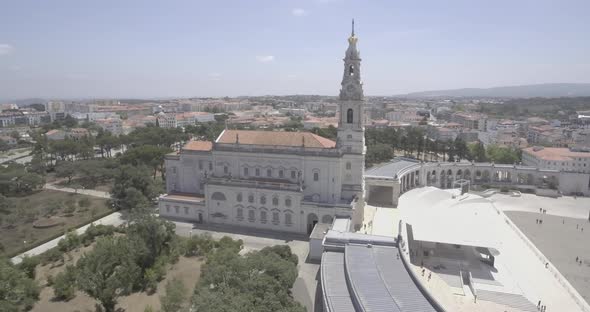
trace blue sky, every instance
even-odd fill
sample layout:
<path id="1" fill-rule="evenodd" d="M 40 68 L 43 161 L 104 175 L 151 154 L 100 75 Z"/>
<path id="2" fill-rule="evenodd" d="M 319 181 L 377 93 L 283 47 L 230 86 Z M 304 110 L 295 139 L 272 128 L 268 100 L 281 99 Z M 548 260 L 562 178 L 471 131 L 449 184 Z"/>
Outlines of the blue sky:
<path id="1" fill-rule="evenodd" d="M 553 82 L 590 82 L 590 0 L 505 0 L 355 1 L 350 0 L 264 1 L 174 1 L 120 0 L 84 1 L 76 0 L 28 1 L 0 0 L 0 99 L 31 97 L 164 97 L 284 94 L 312 94 L 337 95 L 343 67 L 342 60 L 350 31 L 350 21 L 354 16 L 363 64 L 361 69 L 367 95 L 387 95 L 426 90 L 469 87 L 482 87 Z"/>

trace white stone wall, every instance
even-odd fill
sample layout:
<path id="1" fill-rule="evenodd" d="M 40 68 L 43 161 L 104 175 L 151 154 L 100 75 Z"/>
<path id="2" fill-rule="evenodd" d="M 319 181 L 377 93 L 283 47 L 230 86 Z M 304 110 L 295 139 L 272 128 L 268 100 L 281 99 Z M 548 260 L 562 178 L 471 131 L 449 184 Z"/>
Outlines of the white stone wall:
<path id="1" fill-rule="evenodd" d="M 289 232 L 305 233 L 305 221 L 301 212 L 301 205 L 302 195 L 298 192 L 272 190 L 268 189 L 257 189 L 241 187 L 217 185 L 207 184 L 206 189 L 207 206 L 210 221 L 216 223 L 270 230 Z M 224 194 L 221 198 L 219 194 Z"/>
<path id="2" fill-rule="evenodd" d="M 207 222 L 208 212 L 207 214 L 207 209 L 203 204 L 199 203 L 200 204 L 189 202 L 160 199 L 158 204 L 159 212 L 160 216 L 176 219 L 188 220 L 193 221 L 199 221 L 199 214 L 201 214 L 202 220 L 203 222 Z"/>

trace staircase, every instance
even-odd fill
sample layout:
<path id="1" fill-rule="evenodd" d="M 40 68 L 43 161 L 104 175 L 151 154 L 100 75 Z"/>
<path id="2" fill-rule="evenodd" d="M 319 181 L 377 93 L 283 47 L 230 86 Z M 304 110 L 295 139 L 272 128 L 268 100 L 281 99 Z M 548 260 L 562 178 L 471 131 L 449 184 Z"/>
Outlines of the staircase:
<path id="1" fill-rule="evenodd" d="M 523 296 L 518 294 L 506 293 L 484 290 L 479 289 L 477 299 L 479 300 L 488 301 L 503 305 L 525 312 L 534 312 L 538 311 L 535 305 Z"/>

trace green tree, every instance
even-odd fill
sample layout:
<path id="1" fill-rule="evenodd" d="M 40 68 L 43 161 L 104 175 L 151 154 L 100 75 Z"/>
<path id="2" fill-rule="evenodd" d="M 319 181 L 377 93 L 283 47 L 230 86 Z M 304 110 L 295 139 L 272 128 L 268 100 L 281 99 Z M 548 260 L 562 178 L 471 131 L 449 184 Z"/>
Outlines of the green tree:
<path id="1" fill-rule="evenodd" d="M 183 309 L 186 298 L 187 291 L 182 281 L 176 278 L 166 283 L 165 295 L 160 297 L 161 307 L 163 312 L 177 312 Z"/>
<path id="2" fill-rule="evenodd" d="M 40 259 L 37 257 L 32 257 L 26 256 L 22 259 L 21 263 L 18 264 L 18 268 L 24 272 L 29 278 L 34 279 L 35 277 L 35 273 L 37 265 L 40 263 Z"/>
<path id="3" fill-rule="evenodd" d="M 56 177 L 61 178 L 66 178 L 68 179 L 67 183 L 70 184 L 72 180 L 72 179 L 76 174 L 78 170 L 78 166 L 76 163 L 69 161 L 63 161 L 59 163 L 58 163 L 55 168 L 55 173 Z"/>
<path id="4" fill-rule="evenodd" d="M 520 162 L 521 158 L 521 153 L 519 150 L 506 147 L 502 147 L 495 145 L 490 145 L 486 150 L 486 155 L 489 160 L 495 163 L 502 164 L 514 164 Z"/>
<path id="5" fill-rule="evenodd" d="M 305 308 L 293 300 L 290 290 L 297 276 L 297 268 L 288 252 L 282 248 L 269 248 L 262 251 L 251 252 L 241 257 L 235 248 L 227 248 L 221 247 L 208 255 L 206 264 L 202 268 L 201 278 L 197 286 L 192 301 L 191 309 L 197 311 L 259 311 L 263 312 L 280 311 L 305 311 Z M 229 243 L 223 246 L 231 246 Z"/>
<path id="6" fill-rule="evenodd" d="M 75 297 L 76 288 L 77 272 L 75 266 L 68 265 L 63 272 L 61 272 L 55 276 L 52 287 L 53 287 L 54 293 L 55 298 L 59 300 L 69 301 Z"/>
<path id="7" fill-rule="evenodd" d="M 153 201 L 160 192 L 160 191 L 148 173 L 148 169 L 143 166 L 136 167 L 129 165 L 123 165 L 114 178 L 113 186 L 111 190 L 111 194 L 113 198 L 113 203 L 117 209 L 129 209 L 134 208 L 128 204 L 130 203 L 128 192 L 130 188 L 136 189 L 137 191 L 141 192 L 148 202 Z"/>
<path id="8" fill-rule="evenodd" d="M 115 310 L 115 306 L 119 297 L 124 294 L 128 294 L 141 275 L 140 270 L 131 257 L 132 251 L 128 242 L 125 238 L 103 237 L 98 240 L 94 249 L 90 252 L 83 255 L 77 263 L 76 268 L 78 272 L 76 282 L 80 290 L 83 291 L 100 302 L 106 312 L 111 312 Z"/>
<path id="9" fill-rule="evenodd" d="M 457 156 L 457 160 L 460 161 L 464 159 L 468 158 L 468 152 L 469 152 L 466 142 L 459 138 L 456 138 L 453 144 L 454 144 L 454 150 Z"/>
<path id="10" fill-rule="evenodd" d="M 486 162 L 487 160 L 485 147 L 484 147 L 483 143 L 479 142 L 472 144 L 469 145 L 469 152 L 471 159 L 475 161 L 476 162 Z"/>
<path id="11" fill-rule="evenodd" d="M 0 151 L 5 151 L 9 150 L 10 146 L 9 146 L 8 142 L 4 141 L 5 140 L 0 139 Z"/>
<path id="12" fill-rule="evenodd" d="M 58 249 L 63 252 L 68 252 L 77 248 L 81 243 L 81 239 L 78 235 L 75 230 L 73 230 L 66 233 L 65 237 L 58 242 Z"/>
<path id="13" fill-rule="evenodd" d="M 38 299 L 39 293 L 39 288 L 35 281 L 27 276 L 25 272 L 21 271 L 6 259 L 0 259 L 0 310 L 5 311 L 16 312 L 30 309 Z"/>
<path id="14" fill-rule="evenodd" d="M 77 126 L 78 124 L 78 120 L 73 117 L 72 116 L 68 114 L 64 119 L 63 122 L 64 126 L 65 126 L 69 128 L 73 128 Z"/>
<path id="15" fill-rule="evenodd" d="M 13 200 L 1 194 L 0 195 L 0 213 L 4 213 L 5 214 L 9 213 L 12 207 L 14 207 L 14 203 Z"/>
<path id="16" fill-rule="evenodd" d="M 120 160 L 122 164 L 127 164 L 135 166 L 144 165 L 153 169 L 153 176 L 154 180 L 159 169 L 163 173 L 164 156 L 172 151 L 169 147 L 164 147 L 148 145 L 144 145 L 129 149 L 121 156 Z"/>

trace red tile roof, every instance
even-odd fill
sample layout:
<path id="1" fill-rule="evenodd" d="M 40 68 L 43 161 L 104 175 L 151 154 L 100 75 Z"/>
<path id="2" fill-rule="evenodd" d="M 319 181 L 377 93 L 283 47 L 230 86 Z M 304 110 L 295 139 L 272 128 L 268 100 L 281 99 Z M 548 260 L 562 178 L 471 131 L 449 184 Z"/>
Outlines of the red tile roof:
<path id="1" fill-rule="evenodd" d="M 189 141 L 183 148 L 183 150 L 200 151 L 211 151 L 212 149 L 212 142 L 208 141 Z"/>
<path id="2" fill-rule="evenodd" d="M 574 152 L 567 148 L 563 148 L 543 147 L 541 150 L 536 147 L 530 147 L 523 149 L 523 151 L 533 155 L 539 159 L 555 161 L 564 161 L 571 160 L 575 158 L 586 158 L 590 157 L 590 153 L 586 152 Z"/>
<path id="3" fill-rule="evenodd" d="M 258 131 L 236 130 L 225 130 L 215 142 L 224 143 L 235 144 L 238 139 L 239 144 L 252 145 L 292 146 L 295 147 L 300 147 L 302 146 L 316 148 L 333 148 L 337 145 L 335 142 L 326 138 L 307 132 L 294 132 L 272 131 Z"/>

